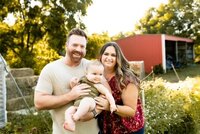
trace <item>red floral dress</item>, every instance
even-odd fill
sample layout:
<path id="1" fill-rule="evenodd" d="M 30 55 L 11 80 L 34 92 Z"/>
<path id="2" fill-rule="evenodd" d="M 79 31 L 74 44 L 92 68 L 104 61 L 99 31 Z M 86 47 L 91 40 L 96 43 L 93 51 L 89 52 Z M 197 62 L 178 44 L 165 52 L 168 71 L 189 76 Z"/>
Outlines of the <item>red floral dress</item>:
<path id="1" fill-rule="evenodd" d="M 122 117 L 114 113 L 111 114 L 110 112 L 106 111 L 104 111 L 100 114 L 98 122 L 103 134 L 130 134 L 131 132 L 135 132 L 144 127 L 144 117 L 141 102 L 139 97 L 138 100 L 137 109 L 134 117 Z M 115 77 L 111 77 L 113 78 L 109 81 L 109 84 L 112 90 L 112 94 L 114 98 L 117 105 L 123 105 L 122 99 L 121 97 L 121 93 L 116 83 L 117 83 Z"/>

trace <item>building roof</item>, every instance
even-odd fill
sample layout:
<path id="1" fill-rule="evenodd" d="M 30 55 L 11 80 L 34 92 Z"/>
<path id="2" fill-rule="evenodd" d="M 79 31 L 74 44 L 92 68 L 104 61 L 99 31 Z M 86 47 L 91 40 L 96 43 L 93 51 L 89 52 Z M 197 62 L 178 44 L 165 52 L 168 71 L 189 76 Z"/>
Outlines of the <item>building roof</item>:
<path id="1" fill-rule="evenodd" d="M 180 37 L 171 35 L 163 34 L 135 34 L 137 35 L 133 35 L 123 38 L 119 39 L 116 41 L 121 40 L 123 40 L 129 38 L 136 38 L 140 36 L 140 37 L 151 36 L 160 36 L 165 35 L 165 40 L 174 41 L 181 41 L 191 43 L 193 43 L 193 40 L 192 39 Z"/>
<path id="2" fill-rule="evenodd" d="M 176 41 L 181 41 L 191 43 L 193 42 L 193 40 L 188 38 L 179 37 L 177 36 L 165 35 L 165 40 Z"/>

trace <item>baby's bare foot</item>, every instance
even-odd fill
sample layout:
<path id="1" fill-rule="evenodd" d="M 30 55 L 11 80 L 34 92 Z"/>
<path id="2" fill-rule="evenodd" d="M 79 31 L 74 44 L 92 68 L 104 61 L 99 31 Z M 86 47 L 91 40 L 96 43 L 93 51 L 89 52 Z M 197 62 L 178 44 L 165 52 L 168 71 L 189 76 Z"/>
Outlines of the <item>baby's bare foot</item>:
<path id="1" fill-rule="evenodd" d="M 67 130 L 74 132 L 75 130 L 75 122 L 70 122 L 72 123 L 65 122 L 63 125 L 64 129 Z"/>

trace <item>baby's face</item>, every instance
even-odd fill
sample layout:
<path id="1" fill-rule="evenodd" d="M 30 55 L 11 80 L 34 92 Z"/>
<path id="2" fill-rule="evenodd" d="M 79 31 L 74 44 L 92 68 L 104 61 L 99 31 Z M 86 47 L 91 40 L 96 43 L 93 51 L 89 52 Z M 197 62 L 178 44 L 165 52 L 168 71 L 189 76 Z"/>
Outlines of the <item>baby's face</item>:
<path id="1" fill-rule="evenodd" d="M 96 84 L 98 83 L 102 83 L 101 82 L 103 76 L 103 72 L 104 70 L 103 66 L 97 66 L 93 65 L 90 67 L 89 68 L 87 71 L 87 72 L 86 76 L 88 80 Z"/>

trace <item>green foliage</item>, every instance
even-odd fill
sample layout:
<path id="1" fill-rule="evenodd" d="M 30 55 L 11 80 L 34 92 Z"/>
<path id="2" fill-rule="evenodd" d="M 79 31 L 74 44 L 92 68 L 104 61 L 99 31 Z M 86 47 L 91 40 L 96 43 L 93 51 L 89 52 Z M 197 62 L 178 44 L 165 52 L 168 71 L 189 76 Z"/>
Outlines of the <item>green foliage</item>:
<path id="1" fill-rule="evenodd" d="M 193 120 L 194 120 L 195 126 L 195 130 L 198 134 L 200 131 L 200 115 L 199 117 L 200 113 L 199 111 L 200 105 L 200 77 L 198 77 L 196 81 L 194 83 L 194 87 L 189 95 L 189 96 L 191 100 L 190 104 L 191 104 L 189 108 L 188 112 Z"/>
<path id="2" fill-rule="evenodd" d="M 99 53 L 100 49 L 102 46 L 103 45 L 107 42 L 110 41 L 110 36 L 109 38 L 108 33 L 104 33 L 100 34 L 92 34 L 92 35 L 88 37 L 87 50 L 86 58 L 90 59 L 94 58 L 98 58 Z"/>
<path id="3" fill-rule="evenodd" d="M 196 63 L 200 63 L 200 45 L 197 45 L 195 48 L 196 57 L 195 60 Z"/>
<path id="4" fill-rule="evenodd" d="M 180 134 L 186 133 L 189 134 L 198 134 L 200 131 L 200 118 L 199 113 L 200 105 L 199 101 L 200 101 L 200 77 L 192 79 L 187 79 L 187 80 L 189 84 L 184 86 L 179 86 L 179 88 L 177 89 L 170 89 L 172 88 L 166 86 L 166 82 L 162 79 L 157 79 L 150 81 L 143 82 L 141 86 L 145 91 L 145 108 L 146 124 L 146 128 L 145 133 L 148 134 L 175 134 L 173 133 Z M 192 88 L 188 88 L 191 87 L 192 85 Z"/>
<path id="5" fill-rule="evenodd" d="M 35 46 L 38 42 L 42 40 L 46 42 L 52 48 L 58 53 L 64 49 L 64 45 L 66 40 L 66 35 L 71 28 L 78 27 L 85 28 L 84 24 L 81 22 L 80 17 L 86 15 L 86 10 L 88 6 L 92 4 L 92 0 L 83 1 L 71 0 L 72 1 L 60 0 L 59 2 L 55 1 L 41 0 L 36 0 L 37 4 L 36 4 L 31 0 L 15 1 L 17 0 L 4 0 L 0 2 L 0 29 L 1 27 L 0 34 L 1 37 L 0 42 L 0 52 L 10 64 L 11 67 L 30 67 L 35 66 L 36 62 L 33 58 L 36 56 L 34 50 Z M 13 25 L 6 23 L 6 17 L 11 14 L 15 17 L 15 21 Z M 7 57 L 8 52 L 9 56 Z"/>
<path id="6" fill-rule="evenodd" d="M 49 114 L 50 113 L 44 112 L 39 112 L 38 115 L 24 115 L 9 113 L 8 116 L 8 121 L 5 127 L 1 129 L 0 128 L 0 133 L 5 134 L 51 134 L 52 130 L 51 131 L 52 127 L 51 125 L 52 123 L 51 118 Z"/>
<path id="7" fill-rule="evenodd" d="M 198 35 L 199 37 L 198 32 L 199 24 L 198 26 L 200 20 L 194 18 L 199 18 L 199 10 L 198 8 L 200 3 L 194 0 L 189 0 L 179 1 L 169 0 L 167 4 L 162 4 L 157 8 L 150 8 L 145 15 L 136 26 L 137 30 L 138 30 L 143 33 L 151 33 L 155 34 L 158 33 L 174 35 L 178 35 L 182 37 L 189 37 L 193 39 L 195 39 Z"/>
<path id="8" fill-rule="evenodd" d="M 200 64 L 192 64 L 190 65 L 189 65 L 185 67 L 177 69 L 176 68 L 176 72 L 175 74 L 175 71 L 173 70 L 167 70 L 167 73 L 156 75 L 156 77 L 160 77 L 165 80 L 171 82 L 178 82 L 179 80 L 180 79 L 182 81 L 183 81 L 189 77 L 191 78 L 194 77 L 200 76 L 200 70 L 199 72 Z M 178 80 L 177 75 L 180 77 L 179 78 Z M 176 75 L 176 73 L 178 74 Z"/>
<path id="9" fill-rule="evenodd" d="M 37 44 L 36 44 L 34 49 L 35 57 L 32 59 L 35 61 L 35 65 L 31 67 L 35 70 L 34 71 L 35 74 L 39 74 L 40 72 L 46 64 L 60 58 L 60 57 L 56 52 L 55 50 L 49 47 L 47 42 L 41 41 Z"/>
<path id="10" fill-rule="evenodd" d="M 127 32 L 125 33 L 121 32 L 111 37 L 111 40 L 114 41 L 118 40 L 122 38 L 126 38 L 125 37 L 136 35 L 135 34 L 134 32 Z"/>

